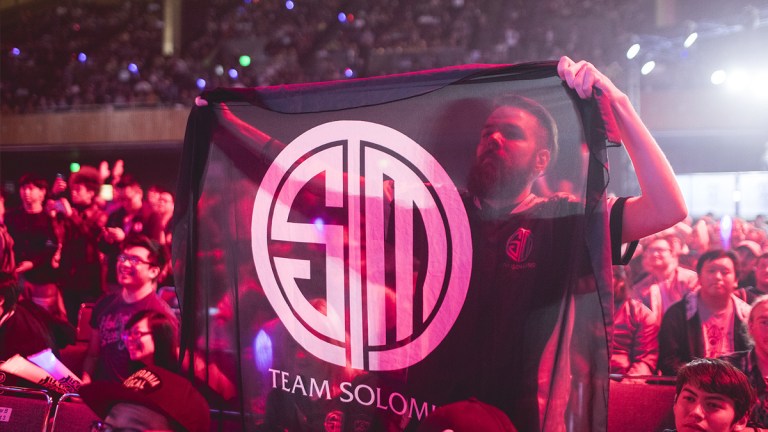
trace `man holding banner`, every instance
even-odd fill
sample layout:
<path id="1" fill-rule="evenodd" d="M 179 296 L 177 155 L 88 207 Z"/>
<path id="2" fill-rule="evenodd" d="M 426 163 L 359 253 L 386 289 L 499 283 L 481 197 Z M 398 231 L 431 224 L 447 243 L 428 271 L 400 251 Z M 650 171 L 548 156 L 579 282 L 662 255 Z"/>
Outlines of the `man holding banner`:
<path id="1" fill-rule="evenodd" d="M 589 63 L 561 58 L 555 77 L 553 64 L 520 65 L 504 68 L 459 68 L 341 83 L 207 93 L 190 116 L 181 180 L 174 253 L 182 294 L 184 342 L 192 356 L 206 353 L 204 346 L 240 344 L 242 359 L 253 359 L 256 373 L 244 373 L 242 395 L 258 418 L 269 412 L 300 412 L 309 423 L 315 419 L 367 426 L 367 430 L 417 423 L 437 406 L 474 396 L 507 412 L 519 430 L 603 430 L 608 369 L 608 332 L 611 306 L 610 263 L 622 244 L 670 227 L 686 215 L 685 204 L 667 160 L 623 93 Z M 624 143 L 636 170 L 642 196 L 605 201 L 605 136 Z M 559 169 L 586 181 L 576 197 L 533 195 L 533 182 L 554 164 L 560 141 Z M 219 338 L 223 331 L 197 319 L 215 303 L 235 305 L 229 322 L 219 324 L 236 330 L 229 343 Z M 567 163 L 585 141 L 591 154 L 586 172 L 569 171 Z M 298 348 L 257 330 L 276 318 Z M 277 362 L 279 356 L 324 365 L 347 374 Z M 291 409 L 269 407 L 281 394 L 293 402 Z M 468 194 L 460 194 L 454 183 L 466 175 Z M 217 250 L 233 251 L 224 264 L 217 259 Z M 476 161 L 468 173 L 466 161 L 473 153 Z M 248 305 L 236 300 L 254 298 Z M 239 227 L 250 222 L 250 232 Z"/>

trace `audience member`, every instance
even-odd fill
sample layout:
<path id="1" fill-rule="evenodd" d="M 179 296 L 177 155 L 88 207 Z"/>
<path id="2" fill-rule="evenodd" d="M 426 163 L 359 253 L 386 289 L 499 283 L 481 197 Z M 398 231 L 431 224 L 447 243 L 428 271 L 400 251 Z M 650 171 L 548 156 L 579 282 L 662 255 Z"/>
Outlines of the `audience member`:
<path id="1" fill-rule="evenodd" d="M 0 277 L 9 277 L 16 281 L 16 269 L 15 256 L 13 250 L 14 243 L 5 224 L 5 215 L 6 211 L 4 194 L 0 190 Z"/>
<path id="2" fill-rule="evenodd" d="M 56 354 L 62 348 L 75 342 L 75 329 L 64 320 L 54 317 L 36 304 L 27 299 L 20 299 L 18 285 L 11 274 L 0 274 L 0 361 L 4 361 L 16 354 L 27 356 L 49 348 Z"/>
<path id="3" fill-rule="evenodd" d="M 628 292 L 628 276 L 626 270 L 623 266 L 613 266 L 614 319 L 614 333 L 611 354 L 611 374 L 640 375 L 651 375 L 655 373 L 658 359 L 658 338 L 659 326 L 654 313 L 640 302 L 629 297 Z"/>
<path id="4" fill-rule="evenodd" d="M 673 304 L 679 301 L 687 294 L 693 291 L 697 284 L 697 277 L 695 272 L 679 266 L 678 257 L 680 245 L 675 236 L 669 235 L 661 237 L 652 237 L 644 241 L 642 259 L 643 268 L 647 271 L 648 275 L 633 285 L 632 290 L 633 297 L 641 302 L 655 313 L 657 321 L 660 324 L 664 314 Z"/>
<path id="5" fill-rule="evenodd" d="M 738 257 L 740 266 L 739 271 L 739 279 L 738 284 L 739 288 L 753 287 L 755 284 L 755 266 L 757 257 L 762 255 L 762 248 L 757 242 L 750 240 L 744 240 L 737 245 L 734 250 Z"/>
<path id="6" fill-rule="evenodd" d="M 673 408 L 676 430 L 680 432 L 687 431 L 720 432 L 743 431 L 747 423 L 751 409 L 756 399 L 755 391 L 750 385 L 746 376 L 740 371 L 725 361 L 705 358 L 694 360 L 682 366 L 677 374 L 676 392 Z"/>
<path id="7" fill-rule="evenodd" d="M 185 432 L 208 432 L 210 427 L 210 410 L 207 402 L 189 381 L 178 375 L 157 366 L 148 366 L 127 377 L 122 383 L 108 382 L 94 382 L 80 388 L 80 394 L 85 403 L 103 420 L 94 422 L 91 430 L 100 432 L 121 431 L 162 431 Z"/>
<path id="8" fill-rule="evenodd" d="M 151 310 L 143 310 L 134 314 L 125 324 L 126 331 L 122 335 L 131 360 L 140 362 L 146 365 L 156 365 L 177 373 L 181 373 L 182 369 L 189 369 L 189 358 L 185 357 L 182 368 L 179 364 L 179 339 L 176 320 L 164 313 Z M 213 363 L 206 363 L 198 355 L 195 359 L 194 372 L 196 379 L 210 387 L 225 400 L 231 400 L 235 395 L 235 387 L 231 380 Z"/>
<path id="9" fill-rule="evenodd" d="M 752 386 L 757 391 L 758 402 L 753 409 L 747 426 L 763 428 L 768 427 L 768 389 L 765 378 L 768 374 L 768 296 L 762 296 L 755 301 L 749 316 L 748 326 L 749 334 L 755 346 L 749 351 L 740 351 L 721 357 L 740 369 L 748 378 Z"/>
<path id="10" fill-rule="evenodd" d="M 120 204 L 119 208 L 109 215 L 102 238 L 101 248 L 107 259 L 107 284 L 113 284 L 117 283 L 116 265 L 117 257 L 120 252 L 122 243 L 128 234 L 142 234 L 155 241 L 160 241 L 162 230 L 159 221 L 159 217 L 155 215 L 149 205 L 144 206 L 143 197 L 143 191 L 137 180 L 131 174 L 123 174 L 115 185 L 114 192 L 116 201 Z"/>
<path id="11" fill-rule="evenodd" d="M 49 182 L 34 174 L 25 174 L 18 180 L 22 206 L 7 213 L 6 222 L 10 234 L 14 241 L 14 249 L 17 265 L 17 270 L 23 289 L 23 297 L 28 298 L 55 316 L 67 318 L 58 285 L 58 274 L 54 267 L 59 265 L 53 260 L 59 249 L 59 244 L 50 214 L 44 211 L 44 204 Z"/>
<path id="12" fill-rule="evenodd" d="M 72 174 L 69 181 L 71 203 L 63 196 L 52 202 L 56 210 L 56 220 L 63 228 L 61 256 L 59 269 L 62 277 L 61 288 L 65 306 L 70 323 L 77 325 L 78 314 L 81 303 L 87 302 L 93 303 L 104 293 L 104 275 L 99 246 L 99 239 L 106 221 L 106 216 L 96 201 L 102 183 L 100 174 L 94 167 L 84 166 L 77 172 Z M 66 192 L 67 183 L 61 178 L 56 180 L 52 188 L 55 197 Z"/>
<path id="13" fill-rule="evenodd" d="M 0 194 L 0 362 L 4 361 L 17 354 L 24 356 L 32 355 L 49 348 L 55 353 L 65 346 L 75 342 L 75 329 L 65 321 L 57 319 L 28 299 L 19 301 L 19 288 L 16 273 L 12 239 L 8 234 L 2 222 L 4 214 L 4 200 Z M 18 385 L 27 386 L 33 384 L 19 378 L 9 376 L 7 380 L 2 376 L 0 383 L 7 385 Z"/>
<path id="14" fill-rule="evenodd" d="M 160 186 L 155 186 L 158 194 L 157 201 L 153 208 L 155 213 L 159 215 L 160 223 L 162 228 L 161 243 L 171 246 L 172 232 L 171 220 L 174 210 L 174 194 L 169 190 Z"/>
<path id="15" fill-rule="evenodd" d="M 108 294 L 95 305 L 91 320 L 93 331 L 83 369 L 83 381 L 88 382 L 92 380 L 105 380 L 120 382 L 137 369 L 136 364 L 131 360 L 122 338 L 122 333 L 126 330 L 125 323 L 135 313 L 142 310 L 154 310 L 173 316 L 171 309 L 156 293 L 158 276 L 167 259 L 164 248 L 158 243 L 144 236 L 132 235 L 124 241 L 122 251 L 117 260 L 117 277 L 120 288 L 117 292 Z"/>
<path id="16" fill-rule="evenodd" d="M 735 294 L 751 305 L 757 298 L 768 294 L 768 253 L 764 253 L 756 258 L 754 268 L 754 285 L 744 288 L 739 289 Z"/>
<path id="17" fill-rule="evenodd" d="M 671 306 L 663 318 L 659 335 L 659 368 L 664 375 L 674 375 L 683 364 L 697 357 L 714 357 L 748 349 L 749 343 L 746 334 L 746 325 L 750 309 L 749 305 L 733 294 L 736 288 L 738 260 L 732 251 L 714 250 L 701 255 L 697 264 L 697 271 L 701 289 L 687 295 L 680 301 Z"/>
<path id="18" fill-rule="evenodd" d="M 516 432 L 517 430 L 509 418 L 503 411 L 496 407 L 475 399 L 469 399 L 462 401 L 456 402 L 439 407 L 430 413 L 418 426 L 417 432 L 442 432 L 450 430 L 456 432 Z"/>

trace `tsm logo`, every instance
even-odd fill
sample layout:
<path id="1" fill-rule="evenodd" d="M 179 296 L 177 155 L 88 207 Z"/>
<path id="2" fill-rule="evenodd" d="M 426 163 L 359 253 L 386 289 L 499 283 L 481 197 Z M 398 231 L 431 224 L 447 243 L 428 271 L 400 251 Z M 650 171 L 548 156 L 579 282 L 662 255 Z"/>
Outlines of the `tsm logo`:
<path id="1" fill-rule="evenodd" d="M 506 245 L 506 253 L 512 260 L 519 263 L 527 260 L 531 252 L 533 243 L 530 238 L 531 234 L 530 230 L 523 228 L 518 228 L 508 239 Z"/>
<path id="2" fill-rule="evenodd" d="M 335 121 L 312 128 L 298 137 L 283 150 L 265 174 L 255 199 L 252 222 L 252 249 L 257 272 L 267 297 L 278 316 L 296 341 L 314 356 L 335 365 L 373 371 L 402 369 L 419 362 L 440 344 L 453 325 L 465 301 L 471 270 L 472 244 L 467 216 L 455 186 L 443 168 L 417 143 L 394 129 L 374 123 L 359 121 Z M 306 206 L 307 190 L 326 208 L 343 215 L 328 221 L 301 221 L 292 216 L 292 210 Z M 312 260 L 300 255 L 271 253 L 275 243 L 315 248 L 324 251 L 324 260 Z M 414 236 L 422 224 L 427 258 L 420 261 L 415 257 Z M 318 298 L 307 298 L 302 288 L 308 284 L 321 287 L 323 308 L 316 307 Z M 321 280 L 310 280 L 316 266 L 324 266 Z M 385 234 L 391 222 L 394 241 L 386 244 Z M 420 277 L 414 277 L 414 267 L 421 268 Z"/>

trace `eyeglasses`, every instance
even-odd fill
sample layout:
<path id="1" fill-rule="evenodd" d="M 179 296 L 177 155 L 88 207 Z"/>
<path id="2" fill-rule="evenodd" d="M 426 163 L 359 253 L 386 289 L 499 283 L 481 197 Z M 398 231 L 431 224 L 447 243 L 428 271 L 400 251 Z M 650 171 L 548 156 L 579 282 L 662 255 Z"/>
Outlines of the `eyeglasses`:
<path id="1" fill-rule="evenodd" d="M 664 254 L 671 253 L 671 249 L 669 248 L 649 248 L 645 250 L 650 254 L 658 253 L 660 254 Z"/>
<path id="2" fill-rule="evenodd" d="M 138 339 L 147 335 L 153 334 L 149 331 L 144 332 L 142 331 L 137 330 L 133 330 L 131 331 L 124 331 L 121 335 L 121 336 L 123 340 L 132 339 Z"/>
<path id="3" fill-rule="evenodd" d="M 142 432 L 140 429 L 129 427 L 128 428 L 116 427 L 108 423 L 100 421 L 94 421 L 90 427 L 90 432 Z"/>
<path id="4" fill-rule="evenodd" d="M 145 260 L 140 257 L 133 255 L 124 254 L 120 254 L 117 258 L 119 264 L 123 264 L 129 261 L 132 266 L 137 266 L 140 264 L 156 265 L 149 261 Z"/>

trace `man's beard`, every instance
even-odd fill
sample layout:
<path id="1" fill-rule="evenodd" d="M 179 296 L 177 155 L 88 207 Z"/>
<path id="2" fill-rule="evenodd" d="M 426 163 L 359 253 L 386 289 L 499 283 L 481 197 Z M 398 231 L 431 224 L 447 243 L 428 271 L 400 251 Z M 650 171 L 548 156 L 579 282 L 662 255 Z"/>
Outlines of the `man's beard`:
<path id="1" fill-rule="evenodd" d="M 505 171 L 500 162 L 492 156 L 481 156 L 474 161 L 469 173 L 467 183 L 467 188 L 470 193 L 478 198 L 487 199 L 492 199 L 517 198 L 536 176 L 536 171 L 533 160 L 529 166 Z"/>

